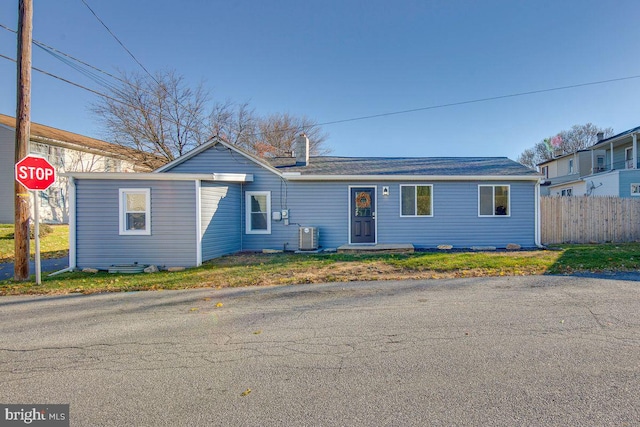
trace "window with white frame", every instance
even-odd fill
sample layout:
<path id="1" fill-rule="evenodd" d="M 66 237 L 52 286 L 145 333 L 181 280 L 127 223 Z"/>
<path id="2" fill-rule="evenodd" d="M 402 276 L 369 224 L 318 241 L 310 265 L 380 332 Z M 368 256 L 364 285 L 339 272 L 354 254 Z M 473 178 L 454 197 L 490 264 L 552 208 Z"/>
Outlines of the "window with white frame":
<path id="1" fill-rule="evenodd" d="M 433 191 L 432 185 L 400 185 L 401 203 L 401 209 L 400 216 L 403 217 L 428 216 L 428 217 L 433 216 L 433 199 L 432 195 Z"/>
<path id="2" fill-rule="evenodd" d="M 561 189 L 561 196 L 571 196 L 573 195 L 572 191 L 573 189 L 571 188 Z"/>
<path id="3" fill-rule="evenodd" d="M 271 194 L 267 191 L 247 191 L 245 196 L 246 204 L 246 234 L 271 234 L 271 220 L 270 216 L 271 208 Z"/>
<path id="4" fill-rule="evenodd" d="M 631 196 L 640 196 L 640 183 L 632 183 L 630 188 L 630 192 Z"/>
<path id="5" fill-rule="evenodd" d="M 481 216 L 510 216 L 510 185 L 478 185 L 479 202 L 478 215 Z"/>
<path id="6" fill-rule="evenodd" d="M 119 235 L 151 235 L 151 223 L 150 188 L 128 188 L 119 190 L 119 210 L 120 214 L 119 225 Z"/>
<path id="7" fill-rule="evenodd" d="M 568 174 L 573 174 L 574 172 L 574 161 L 573 159 L 569 159 L 568 166 Z"/>
<path id="8" fill-rule="evenodd" d="M 549 178 L 548 167 L 549 166 L 545 166 L 541 168 L 541 172 L 545 178 Z"/>

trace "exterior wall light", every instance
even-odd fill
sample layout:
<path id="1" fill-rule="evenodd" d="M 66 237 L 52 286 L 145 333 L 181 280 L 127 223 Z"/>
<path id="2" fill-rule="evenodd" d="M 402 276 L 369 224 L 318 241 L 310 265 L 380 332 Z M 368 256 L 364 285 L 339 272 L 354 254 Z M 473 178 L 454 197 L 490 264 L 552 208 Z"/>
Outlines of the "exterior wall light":
<path id="1" fill-rule="evenodd" d="M 389 187 L 387 186 L 383 186 L 382 191 L 382 195 L 385 196 L 389 196 Z"/>

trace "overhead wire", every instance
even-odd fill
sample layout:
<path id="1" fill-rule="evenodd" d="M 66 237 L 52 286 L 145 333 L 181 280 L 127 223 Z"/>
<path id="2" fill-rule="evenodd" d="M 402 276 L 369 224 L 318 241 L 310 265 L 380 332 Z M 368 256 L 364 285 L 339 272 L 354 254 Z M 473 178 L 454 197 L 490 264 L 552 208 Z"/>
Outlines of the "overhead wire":
<path id="1" fill-rule="evenodd" d="M 137 58 L 112 31 L 96 13 L 89 5 L 85 0 L 81 0 L 82 2 L 109 33 L 132 58 L 154 81 L 159 84 L 155 78 Z"/>
<path id="2" fill-rule="evenodd" d="M 281 133 L 293 130 L 303 130 L 317 126 L 326 126 L 343 123 L 407 114 L 417 112 L 498 100 L 571 89 L 575 88 L 598 85 L 640 78 L 640 74 L 622 77 L 574 84 L 543 89 L 520 92 L 515 93 L 433 105 L 421 107 L 353 117 L 322 122 L 307 126 L 283 129 L 270 132 L 255 132 L 246 136 L 258 136 L 273 133 Z M 131 87 L 148 93 L 152 92 L 134 85 L 130 82 L 101 69 L 34 39 L 34 44 L 57 59 L 93 80 L 100 85 L 116 93 L 121 91 L 105 79 L 78 66 L 62 57 L 68 58 Z M 138 109 L 140 108 L 113 97 L 43 70 L 33 67 L 34 70 L 105 98 Z M 97 19 L 126 51 L 157 84 L 162 86 L 157 80 L 104 23 L 84 0 L 81 0 Z M 204 125 L 203 121 L 189 109 L 179 103 L 182 108 Z M 0 28 L 15 33 L 17 32 L 0 23 Z M 0 57 L 16 62 L 16 60 L 1 54 Z"/>

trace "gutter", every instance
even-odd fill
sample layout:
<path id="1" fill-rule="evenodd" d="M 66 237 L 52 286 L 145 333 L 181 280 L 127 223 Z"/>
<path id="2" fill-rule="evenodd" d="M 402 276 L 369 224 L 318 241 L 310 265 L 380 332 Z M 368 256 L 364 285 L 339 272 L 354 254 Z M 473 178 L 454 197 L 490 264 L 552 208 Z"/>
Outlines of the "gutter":
<path id="1" fill-rule="evenodd" d="M 156 172 L 144 173 L 114 172 L 68 172 L 60 175 L 78 179 L 105 180 L 141 180 L 164 181 L 191 181 L 195 180 L 225 182 L 253 182 L 253 174 L 231 173 L 194 174 L 192 173 L 154 173 Z"/>
<path id="2" fill-rule="evenodd" d="M 537 175 L 498 175 L 494 176 L 488 175 L 397 175 L 302 175 L 299 173 L 283 173 L 282 177 L 290 181 L 535 181 L 539 182 L 541 176 Z"/>

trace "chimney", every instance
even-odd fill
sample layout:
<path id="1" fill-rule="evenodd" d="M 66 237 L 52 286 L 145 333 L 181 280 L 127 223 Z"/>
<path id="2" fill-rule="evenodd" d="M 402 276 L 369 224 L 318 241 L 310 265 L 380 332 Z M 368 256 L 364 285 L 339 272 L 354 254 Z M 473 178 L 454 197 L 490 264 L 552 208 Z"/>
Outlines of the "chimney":
<path id="1" fill-rule="evenodd" d="M 602 132 L 598 132 L 597 135 L 597 142 L 599 142 L 603 140 L 604 138 L 604 133 Z"/>
<path id="2" fill-rule="evenodd" d="M 296 166 L 307 166 L 309 162 L 309 140 L 306 134 L 302 133 L 296 137 L 296 143 L 295 154 L 296 158 Z"/>

